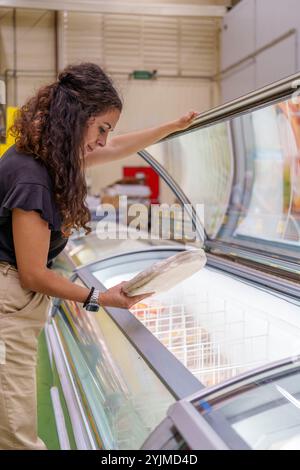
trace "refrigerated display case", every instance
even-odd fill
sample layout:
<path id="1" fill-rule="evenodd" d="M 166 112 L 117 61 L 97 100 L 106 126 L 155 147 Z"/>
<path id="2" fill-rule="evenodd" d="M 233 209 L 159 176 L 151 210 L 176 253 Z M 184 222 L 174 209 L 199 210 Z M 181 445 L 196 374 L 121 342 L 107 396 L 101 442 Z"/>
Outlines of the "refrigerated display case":
<path id="1" fill-rule="evenodd" d="M 156 171 L 173 192 L 173 204 L 182 208 L 182 219 L 177 217 L 173 208 L 173 222 L 183 229 L 173 230 L 172 241 L 155 225 L 170 221 L 167 216 L 152 217 L 149 236 L 141 240 L 104 240 L 92 235 L 92 250 L 87 239 L 79 238 L 66 254 L 70 262 L 77 265 L 72 279 L 87 286 L 93 285 L 102 291 L 121 281 L 129 279 L 155 262 L 179 252 L 201 246 L 206 250 L 207 264 L 203 269 L 164 294 L 151 296 L 129 310 L 104 307 L 96 316 L 87 312 L 74 302 L 56 301 L 53 311 L 53 317 L 47 328 L 51 353 L 62 369 L 67 371 L 70 409 L 76 401 L 73 422 L 80 422 L 78 441 L 83 448 L 138 449 L 162 420 L 172 404 L 207 387 L 222 387 L 222 384 L 258 367 L 269 368 L 271 363 L 300 353 L 300 271 L 299 267 L 300 229 L 299 195 L 300 141 L 300 106 L 293 97 L 295 76 L 201 115 L 189 129 L 174 134 L 139 154 Z M 218 445 L 227 445 L 219 435 Z"/>
<path id="2" fill-rule="evenodd" d="M 199 393 L 173 404 L 168 411 L 168 415 L 146 441 L 143 446 L 143 450 L 156 450 L 161 449 L 176 450 L 183 449 L 188 450 L 201 449 L 224 450 L 228 449 L 235 450 L 299 450 L 300 446 L 299 385 L 300 363 L 299 357 L 291 360 L 284 361 L 238 377 L 226 383 L 210 389 L 206 389 Z"/>
<path id="3" fill-rule="evenodd" d="M 268 363 L 286 356 L 296 354 L 300 349 L 300 331 L 299 304 L 285 296 L 274 295 L 271 291 L 263 290 L 213 268 L 208 266 L 163 294 L 151 296 L 133 307 L 131 311 L 172 354 L 205 386 L 213 385 L 259 365 Z M 101 287 L 109 288 L 123 280 L 129 279 L 155 262 L 176 252 L 176 250 L 152 249 L 147 251 L 118 255 L 98 262 L 78 270 L 78 275 L 84 275 L 88 269 L 90 282 L 100 282 Z"/>

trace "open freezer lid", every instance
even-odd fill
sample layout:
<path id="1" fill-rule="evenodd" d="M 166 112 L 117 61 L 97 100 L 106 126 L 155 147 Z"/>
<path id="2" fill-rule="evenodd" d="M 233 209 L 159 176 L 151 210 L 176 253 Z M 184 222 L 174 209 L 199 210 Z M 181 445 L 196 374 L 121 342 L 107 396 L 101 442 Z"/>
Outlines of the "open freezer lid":
<path id="1" fill-rule="evenodd" d="M 249 372 L 217 386 L 208 388 L 175 403 L 169 408 L 167 418 L 152 432 L 143 445 L 142 449 L 147 450 L 162 449 L 183 450 L 218 449 L 245 450 L 300 450 L 300 417 L 297 411 L 299 391 L 299 356 L 274 363 L 266 367 Z"/>
<path id="2" fill-rule="evenodd" d="M 180 429 L 184 424 L 180 407 L 189 408 L 189 404 L 198 414 L 198 443 L 201 436 L 201 424 L 204 420 L 217 434 L 219 439 L 232 449 L 241 449 L 246 448 L 256 450 L 296 450 L 300 448 L 300 416 L 297 412 L 299 392 L 299 356 L 270 364 L 268 368 L 254 370 L 222 385 L 199 393 L 195 396 L 186 399 L 172 406 L 168 414 L 174 419 Z M 194 439 L 194 443 L 197 443 L 197 430 L 192 436 L 186 425 L 188 439 Z"/>
<path id="3" fill-rule="evenodd" d="M 175 133 L 144 151 L 139 153 L 160 175 L 170 187 L 181 204 L 191 204 L 190 215 L 198 229 L 198 237 L 202 240 L 208 251 L 225 256 L 233 256 L 282 269 L 295 275 L 299 275 L 298 253 L 300 246 L 300 104 L 293 94 L 300 75 L 296 75 L 203 114 L 199 116 L 193 125 L 187 130 Z"/>

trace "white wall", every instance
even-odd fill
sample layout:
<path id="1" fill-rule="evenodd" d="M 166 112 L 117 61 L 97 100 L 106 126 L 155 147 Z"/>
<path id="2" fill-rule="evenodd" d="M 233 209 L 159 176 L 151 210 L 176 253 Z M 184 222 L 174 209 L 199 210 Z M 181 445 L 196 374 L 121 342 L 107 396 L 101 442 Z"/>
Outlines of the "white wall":
<path id="1" fill-rule="evenodd" d="M 283 40 L 275 46 L 263 52 L 257 56 L 256 63 L 256 67 L 255 88 L 259 88 L 293 74 L 300 69 L 300 62 L 297 61 L 296 52 L 297 47 L 296 40 L 296 34 Z"/>
<path id="2" fill-rule="evenodd" d="M 20 106 L 39 86 L 52 80 L 55 78 L 55 44 L 54 13 L 46 10 L 16 9 L 15 24 L 16 22 L 15 38 L 14 42 L 14 28 L 13 9 L 0 9 L 0 73 L 3 74 L 8 70 L 12 71 L 15 67 L 18 70 L 17 79 L 13 78 L 12 73 L 8 74 L 8 104 Z"/>
<path id="3" fill-rule="evenodd" d="M 239 61 L 255 50 L 255 0 L 243 0 L 227 14 L 226 14 L 223 20 L 221 42 L 221 69 L 224 69 Z"/>
<path id="4" fill-rule="evenodd" d="M 255 75 L 256 71 L 254 63 L 252 61 L 248 61 L 230 73 L 226 74 L 221 83 L 221 98 L 222 102 L 226 102 L 234 99 L 238 97 L 246 94 L 250 91 L 255 88 Z"/>
<path id="5" fill-rule="evenodd" d="M 297 31 L 260 53 L 246 63 L 230 70 L 227 74 L 223 75 L 222 84 L 222 101 L 225 102 L 293 74 L 300 70 L 300 9 L 299 0 L 243 0 L 225 16 L 223 22 L 221 40 L 221 69 L 223 70 L 235 64 L 249 55 L 278 39 L 293 29 Z"/>
<path id="6" fill-rule="evenodd" d="M 0 11 L 0 70 L 2 74 L 7 68 L 13 68 L 13 40 L 12 17 L 13 19 L 12 9 L 5 8 L 1 8 Z"/>

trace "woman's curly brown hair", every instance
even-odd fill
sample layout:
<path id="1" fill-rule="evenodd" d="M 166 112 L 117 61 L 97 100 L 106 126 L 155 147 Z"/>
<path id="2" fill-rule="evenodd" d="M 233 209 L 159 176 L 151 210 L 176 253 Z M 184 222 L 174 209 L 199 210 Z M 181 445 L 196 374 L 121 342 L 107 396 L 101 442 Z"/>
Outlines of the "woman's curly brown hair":
<path id="1" fill-rule="evenodd" d="M 62 231 L 65 236 L 69 236 L 72 230 L 82 228 L 88 233 L 90 229 L 87 225 L 90 219 L 90 214 L 85 202 L 87 190 L 84 172 L 84 160 L 81 156 L 84 150 L 84 135 L 89 118 L 103 113 L 114 108 L 122 111 L 122 103 L 116 90 L 111 80 L 98 65 L 91 63 L 83 63 L 79 65 L 71 65 L 65 68 L 58 76 L 58 81 L 40 88 L 36 94 L 25 103 L 18 112 L 11 132 L 15 136 L 17 150 L 34 155 L 43 161 L 47 168 L 52 179 L 55 199 L 62 218 Z"/>

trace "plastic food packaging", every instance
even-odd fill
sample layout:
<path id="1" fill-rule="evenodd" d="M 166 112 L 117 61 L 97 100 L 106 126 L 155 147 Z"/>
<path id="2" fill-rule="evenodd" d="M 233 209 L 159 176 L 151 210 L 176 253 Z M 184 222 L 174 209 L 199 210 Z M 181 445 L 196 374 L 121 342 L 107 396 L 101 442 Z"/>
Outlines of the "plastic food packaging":
<path id="1" fill-rule="evenodd" d="M 169 290 L 177 284 L 183 281 L 197 272 L 206 264 L 206 256 L 204 250 L 200 249 L 195 249 L 191 250 L 183 251 L 175 255 L 161 261 L 155 263 L 151 266 L 140 273 L 130 280 L 126 282 L 122 289 L 126 295 L 131 296 L 150 293 L 157 294 Z"/>

